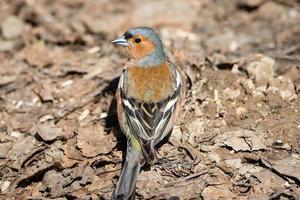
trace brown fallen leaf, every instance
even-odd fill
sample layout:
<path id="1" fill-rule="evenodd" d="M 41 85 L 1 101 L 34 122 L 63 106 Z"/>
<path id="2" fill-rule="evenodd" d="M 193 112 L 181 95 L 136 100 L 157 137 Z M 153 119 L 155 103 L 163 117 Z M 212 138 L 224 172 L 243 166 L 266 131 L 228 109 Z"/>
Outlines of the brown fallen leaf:
<path id="1" fill-rule="evenodd" d="M 84 171 L 86 167 L 86 166 L 85 162 L 79 166 L 71 169 L 64 169 L 63 171 L 59 172 L 55 170 L 51 170 L 46 172 L 44 176 L 42 181 L 43 183 L 43 187 L 41 191 L 44 191 L 46 196 L 50 195 L 52 198 L 57 197 L 59 197 L 79 189 L 81 186 L 80 182 L 81 182 Z M 88 178 L 85 179 L 88 180 Z"/>
<path id="2" fill-rule="evenodd" d="M 269 196 L 268 193 L 270 194 L 275 192 L 276 189 L 281 188 L 285 184 L 285 180 L 271 171 L 267 169 L 264 169 L 260 171 L 252 174 L 260 181 L 260 184 L 252 184 L 253 188 L 257 195 L 264 195 L 264 193 L 267 193 L 266 196 Z M 268 199 L 270 198 L 265 198 Z"/>
<path id="3" fill-rule="evenodd" d="M 263 150 L 267 148 L 265 144 L 264 144 L 260 135 L 262 135 L 259 133 L 254 131 L 244 130 L 240 129 L 242 130 L 233 131 L 225 133 L 226 135 L 224 141 L 224 145 L 230 147 L 234 150 L 237 151 L 250 151 Z"/>
<path id="4" fill-rule="evenodd" d="M 56 139 L 60 139 L 65 137 L 65 133 L 63 132 L 61 128 L 57 127 L 54 127 L 50 125 L 46 124 L 40 124 L 40 123 L 36 125 L 36 130 L 39 136 L 45 141 L 52 141 Z"/>
<path id="5" fill-rule="evenodd" d="M 50 147 L 46 149 L 44 153 L 45 157 L 45 160 L 50 163 L 54 162 L 55 163 L 61 163 L 62 159 L 63 161 L 64 154 L 62 148 L 62 141 L 58 140 L 54 142 L 49 146 Z"/>
<path id="6" fill-rule="evenodd" d="M 205 199 L 211 200 L 216 199 L 238 199 L 236 195 L 231 191 L 230 190 L 228 186 L 230 184 L 227 184 L 223 183 L 225 184 L 210 185 L 204 189 L 202 193 L 201 192 L 201 196 Z"/>
<path id="7" fill-rule="evenodd" d="M 65 144 L 63 148 L 64 152 L 64 153 L 68 158 L 78 160 L 83 160 L 83 158 L 80 153 L 80 152 L 76 147 L 76 139 L 74 138 L 72 138 L 68 140 L 66 144 Z"/>
<path id="8" fill-rule="evenodd" d="M 27 49 L 26 54 L 26 60 L 30 65 L 42 68 L 51 64 L 52 62 L 52 57 L 50 53 L 50 50 L 42 43 L 37 43 L 33 45 L 32 45 Z"/>
<path id="9" fill-rule="evenodd" d="M 34 182 L 32 183 L 26 187 L 26 191 L 23 192 L 25 193 L 19 194 L 18 193 L 18 198 L 21 199 L 28 199 L 29 195 L 31 199 L 40 199 L 42 200 L 47 199 L 43 197 L 42 194 L 41 190 L 43 185 L 42 186 L 42 182 L 39 182 L 37 183 Z M 57 200 L 67 200 L 64 198 L 56 198 L 58 199 L 54 199 Z"/>
<path id="10" fill-rule="evenodd" d="M 75 133 L 74 132 L 74 130 L 77 128 L 78 124 L 77 120 L 75 119 L 63 119 L 58 122 L 60 123 L 57 123 L 58 126 L 62 128 L 65 134 L 66 139 L 74 138 L 73 137 Z"/>
<path id="11" fill-rule="evenodd" d="M 14 130 L 23 132 L 28 133 L 29 133 L 33 132 L 34 126 L 33 122 L 36 116 L 32 113 L 28 113 L 14 112 L 15 113 L 11 113 L 9 119 L 8 117 L 6 123 L 11 126 Z"/>
<path id="12" fill-rule="evenodd" d="M 87 192 L 85 188 L 82 188 L 82 189 L 75 191 L 69 194 L 68 195 L 69 198 L 74 199 L 84 199 L 93 200 L 97 200 L 100 198 L 97 196 L 97 192 L 96 194 L 92 194 L 88 192 Z"/>
<path id="13" fill-rule="evenodd" d="M 19 170 L 25 161 L 29 159 L 36 151 L 40 150 L 41 149 L 37 148 L 38 142 L 33 137 L 29 136 L 19 140 L 15 143 L 14 144 L 12 148 L 8 153 L 8 157 L 10 160 L 9 164 L 8 165 L 13 168 Z"/>
<path id="14" fill-rule="evenodd" d="M 45 191 L 48 189 L 49 192 L 49 189 L 52 197 L 56 197 L 60 196 L 64 194 L 63 187 L 63 185 L 65 181 L 64 176 L 60 173 L 54 170 L 49 170 L 51 171 L 46 172 L 43 178 L 43 186 Z"/>
<path id="15" fill-rule="evenodd" d="M 28 167 L 26 167 L 26 171 L 21 174 L 21 175 L 16 182 L 16 185 L 20 187 L 24 187 L 31 184 L 35 178 L 42 175 L 47 171 L 54 168 L 55 166 L 55 164 L 53 163 L 49 163 L 44 160 L 38 160 L 35 164 Z"/>
<path id="16" fill-rule="evenodd" d="M 107 173 L 99 175 L 98 176 L 94 175 L 93 180 L 91 184 L 86 186 L 87 190 L 90 192 L 97 193 L 99 194 L 103 193 L 103 189 L 111 187 L 113 187 L 113 183 L 112 181 L 114 176 L 120 173 L 118 172 L 116 173 Z"/>
<path id="17" fill-rule="evenodd" d="M 285 176 L 292 177 L 300 181 L 300 172 L 299 168 L 300 164 L 300 160 L 292 157 L 287 157 L 287 158 L 280 160 L 276 161 L 273 166 L 273 169 L 281 174 Z"/>
<path id="18" fill-rule="evenodd" d="M 1 26 L 2 32 L 3 37 L 7 39 L 13 39 L 18 37 L 21 36 L 23 28 L 23 21 L 15 16 L 9 16 L 2 22 Z"/>
<path id="19" fill-rule="evenodd" d="M 257 60 L 254 61 L 249 63 L 246 68 L 246 69 L 250 76 L 251 77 L 256 81 L 258 85 L 264 85 L 268 83 L 269 81 L 273 79 L 274 75 L 274 66 L 275 62 L 272 58 L 262 55 L 257 55 Z"/>
<path id="20" fill-rule="evenodd" d="M 104 132 L 104 128 L 99 124 L 91 124 L 86 127 L 82 128 L 79 128 L 78 132 L 77 141 L 77 146 L 81 151 L 82 155 L 86 157 L 92 157 L 96 156 L 100 154 L 104 154 L 109 153 L 116 144 L 115 137 L 111 134 L 107 134 Z"/>
<path id="21" fill-rule="evenodd" d="M 46 83 L 48 84 L 44 84 L 43 86 L 40 86 L 34 89 L 35 92 L 39 97 L 43 103 L 48 102 L 52 102 L 54 101 L 54 97 L 52 95 L 52 89 L 50 83 Z"/>
<path id="22" fill-rule="evenodd" d="M 81 162 L 80 161 L 68 158 L 68 157 L 64 155 L 62 158 L 61 163 L 61 164 L 63 168 L 67 168 L 74 167 L 77 163 Z"/>
<path id="23" fill-rule="evenodd" d="M 82 175 L 82 179 L 80 181 L 80 185 L 84 185 L 91 184 L 93 182 L 94 174 L 93 169 L 88 165 L 84 170 L 83 174 Z"/>
<path id="24" fill-rule="evenodd" d="M 204 133 L 204 121 L 200 118 L 196 118 L 196 119 L 192 121 L 186 125 L 187 128 L 189 133 L 190 133 L 188 137 L 188 141 L 187 142 L 191 144 L 193 147 L 197 147 L 199 144 L 200 139 Z"/>

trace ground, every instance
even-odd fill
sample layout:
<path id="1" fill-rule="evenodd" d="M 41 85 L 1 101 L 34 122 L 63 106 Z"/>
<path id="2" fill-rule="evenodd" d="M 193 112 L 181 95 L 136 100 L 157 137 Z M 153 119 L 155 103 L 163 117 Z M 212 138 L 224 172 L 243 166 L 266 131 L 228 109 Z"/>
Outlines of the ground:
<path id="1" fill-rule="evenodd" d="M 173 0 L 153 1 L 123 0 L 0 0 L 0 7 L 0 175 L 0 199 L 44 199 L 109 199 L 122 167 L 127 142 L 119 129 L 116 119 L 114 95 L 119 76 L 127 57 L 122 48 L 114 47 L 110 42 L 131 27 L 146 26 L 155 28 L 162 38 L 167 56 L 182 70 L 186 81 L 187 94 L 180 116 L 170 137 L 158 150 L 159 162 L 142 170 L 137 181 L 137 199 L 244 199 L 300 199 L 300 99 L 300 2 L 296 0 L 214 0 L 189 1 Z"/>

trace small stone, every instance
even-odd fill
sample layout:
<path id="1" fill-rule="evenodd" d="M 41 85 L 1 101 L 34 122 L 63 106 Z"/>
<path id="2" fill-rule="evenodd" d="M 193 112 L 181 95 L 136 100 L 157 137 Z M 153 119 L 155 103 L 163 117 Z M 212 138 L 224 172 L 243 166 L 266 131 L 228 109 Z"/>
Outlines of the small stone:
<path id="1" fill-rule="evenodd" d="M 14 39 L 20 36 L 22 32 L 23 26 L 23 21 L 18 18 L 14 16 L 10 16 L 3 21 L 1 25 L 2 33 L 3 37 L 7 39 Z"/>
<path id="2" fill-rule="evenodd" d="M 26 60 L 30 65 L 35 66 L 41 68 L 47 66 L 49 66 L 52 62 L 53 57 L 50 50 L 48 49 L 44 43 L 35 43 L 27 48 L 25 54 Z"/>
<path id="3" fill-rule="evenodd" d="M 10 134 L 10 136 L 16 138 L 20 138 L 24 136 L 21 132 L 17 131 L 12 131 Z"/>
<path id="4" fill-rule="evenodd" d="M 271 82 L 269 87 L 268 90 L 270 90 L 274 93 L 278 93 L 278 91 L 280 96 L 283 100 L 288 101 L 292 101 L 296 99 L 297 99 L 296 89 L 292 79 L 288 78 L 290 77 L 279 76 Z"/>
<path id="5" fill-rule="evenodd" d="M 101 113 L 100 115 L 100 119 L 103 119 L 107 117 L 108 115 L 108 114 L 104 112 L 105 113 Z"/>
<path id="6" fill-rule="evenodd" d="M 100 47 L 96 46 L 97 47 L 93 47 L 87 50 L 89 54 L 94 54 L 100 51 L 101 50 Z"/>
<path id="7" fill-rule="evenodd" d="M 283 145 L 283 141 L 281 140 L 277 140 L 274 142 L 274 146 L 282 146 Z"/>
<path id="8" fill-rule="evenodd" d="M 50 115 L 45 115 L 43 116 L 38 120 L 42 123 L 45 122 L 46 122 L 46 121 L 54 119 L 54 116 Z"/>
<path id="9" fill-rule="evenodd" d="M 219 164 L 221 159 L 219 155 L 220 154 L 214 153 L 209 153 L 208 156 L 210 160 L 216 162 L 218 164 Z"/>
<path id="10" fill-rule="evenodd" d="M 68 86 L 73 84 L 73 80 L 67 80 L 61 83 L 61 87 L 64 88 Z"/>
<path id="11" fill-rule="evenodd" d="M 298 159 L 299 159 L 299 154 L 297 154 L 293 153 L 292 155 L 291 153 L 291 157 Z"/>
<path id="12" fill-rule="evenodd" d="M 15 41 L 8 41 L 0 40 L 0 52 L 7 52 L 12 50 L 15 46 Z"/>
<path id="13" fill-rule="evenodd" d="M 224 89 L 223 93 L 225 98 L 231 100 L 235 100 L 238 96 L 239 98 L 240 93 L 241 93 L 239 89 L 235 89 L 228 88 Z"/>
<path id="14" fill-rule="evenodd" d="M 282 90 L 284 91 L 280 91 L 280 95 L 283 100 L 286 100 L 291 101 L 297 98 L 297 96 L 298 95 L 294 94 L 294 91 L 288 90 Z"/>
<path id="15" fill-rule="evenodd" d="M 272 58 L 262 55 L 258 55 L 256 60 L 250 63 L 249 64 L 246 69 L 250 76 L 255 80 L 258 85 L 266 85 L 274 76 L 274 68 L 275 62 Z"/>
<path id="16" fill-rule="evenodd" d="M 18 101 L 15 107 L 17 109 L 18 109 L 25 103 L 22 101 Z"/>
<path id="17" fill-rule="evenodd" d="M 258 106 L 256 107 L 262 107 L 262 104 L 260 103 L 255 104 Z"/>
<path id="18" fill-rule="evenodd" d="M 4 193 L 5 193 L 10 186 L 11 182 L 9 181 L 3 181 L 1 184 L 1 192 Z"/>
<path id="19" fill-rule="evenodd" d="M 247 117 L 248 111 L 246 108 L 242 107 L 238 107 L 236 110 L 236 112 L 235 112 L 239 119 L 245 119 Z"/>
<path id="20" fill-rule="evenodd" d="M 265 95 L 267 91 L 267 85 L 262 85 L 258 87 L 253 91 L 253 96 L 255 97 L 259 97 L 263 98 Z"/>
<path id="21" fill-rule="evenodd" d="M 288 151 L 290 151 L 292 149 L 290 145 L 286 143 L 282 145 L 282 149 L 284 149 Z"/>
<path id="22" fill-rule="evenodd" d="M 239 70 L 239 66 L 236 64 L 234 64 L 231 70 L 232 73 L 236 74 L 240 74 L 241 72 Z"/>
<path id="23" fill-rule="evenodd" d="M 79 117 L 78 116 L 78 121 L 82 121 L 83 120 L 89 115 L 90 111 L 86 109 L 86 111 L 85 109 Z"/>
<path id="24" fill-rule="evenodd" d="M 247 80 L 241 80 L 239 81 L 241 84 L 243 88 L 247 94 L 252 94 L 255 89 L 255 87 L 253 81 L 249 79 L 245 79 Z"/>

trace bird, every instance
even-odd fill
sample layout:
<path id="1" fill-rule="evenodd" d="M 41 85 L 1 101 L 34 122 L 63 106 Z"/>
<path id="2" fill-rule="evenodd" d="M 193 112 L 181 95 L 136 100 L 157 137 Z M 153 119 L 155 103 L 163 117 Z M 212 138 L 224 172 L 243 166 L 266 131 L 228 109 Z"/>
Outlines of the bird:
<path id="1" fill-rule="evenodd" d="M 147 162 L 151 165 L 155 163 L 157 159 L 156 152 L 157 145 L 170 134 L 174 125 L 184 98 L 184 91 L 182 75 L 178 68 L 174 65 L 166 55 L 164 51 L 162 42 L 159 36 L 154 29 L 147 27 L 136 27 L 128 30 L 120 37 L 112 41 L 113 44 L 123 46 L 128 54 L 129 58 L 124 66 L 123 71 L 120 77 L 116 94 L 117 104 L 117 115 L 121 131 L 125 134 L 127 141 L 126 158 L 118 181 L 110 199 L 135 199 L 136 182 L 142 166 Z"/>

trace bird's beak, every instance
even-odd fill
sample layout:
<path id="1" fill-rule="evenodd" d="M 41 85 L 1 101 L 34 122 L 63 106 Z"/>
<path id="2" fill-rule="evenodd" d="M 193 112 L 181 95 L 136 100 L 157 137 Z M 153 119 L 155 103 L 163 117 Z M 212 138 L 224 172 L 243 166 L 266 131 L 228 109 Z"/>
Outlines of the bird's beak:
<path id="1" fill-rule="evenodd" d="M 111 42 L 114 44 L 124 46 L 129 46 L 129 45 L 128 41 L 124 38 L 124 36 L 121 37 L 116 39 Z"/>

